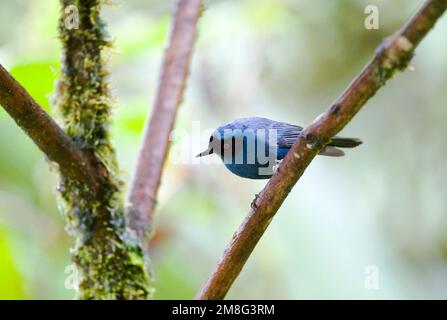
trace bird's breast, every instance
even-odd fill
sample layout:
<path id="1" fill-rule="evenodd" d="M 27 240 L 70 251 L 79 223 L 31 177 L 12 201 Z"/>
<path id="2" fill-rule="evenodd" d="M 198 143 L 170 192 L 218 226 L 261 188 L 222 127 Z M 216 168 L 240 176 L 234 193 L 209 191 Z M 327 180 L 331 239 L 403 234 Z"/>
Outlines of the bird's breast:
<path id="1" fill-rule="evenodd" d="M 235 140 L 230 153 L 230 150 L 224 151 L 221 155 L 222 160 L 227 168 L 233 173 L 241 177 L 253 179 L 267 179 L 271 177 L 273 173 L 273 168 L 276 164 L 276 160 L 279 159 L 278 156 L 283 156 L 283 152 L 278 153 L 279 150 L 275 144 L 267 143 L 265 139 L 250 139 L 246 138 L 239 140 Z"/>

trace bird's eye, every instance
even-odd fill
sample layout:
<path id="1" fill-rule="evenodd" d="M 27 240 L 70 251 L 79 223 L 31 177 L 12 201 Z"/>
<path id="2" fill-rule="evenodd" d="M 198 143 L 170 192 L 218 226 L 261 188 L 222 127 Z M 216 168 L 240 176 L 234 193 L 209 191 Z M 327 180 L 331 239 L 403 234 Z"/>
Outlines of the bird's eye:
<path id="1" fill-rule="evenodd" d="M 213 139 L 213 136 L 211 136 L 209 140 L 209 143 L 212 143 Z"/>

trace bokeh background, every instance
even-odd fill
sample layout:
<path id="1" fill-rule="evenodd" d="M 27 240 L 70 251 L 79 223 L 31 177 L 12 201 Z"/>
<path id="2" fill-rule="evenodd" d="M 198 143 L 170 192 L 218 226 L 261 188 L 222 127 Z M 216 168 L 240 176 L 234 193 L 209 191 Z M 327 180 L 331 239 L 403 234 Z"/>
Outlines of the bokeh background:
<path id="1" fill-rule="evenodd" d="M 363 138 L 364 144 L 341 158 L 316 158 L 290 194 L 229 293 L 228 298 L 304 299 L 317 298 L 403 299 L 447 298 L 447 130 L 447 41 L 447 17 L 443 17 L 417 50 L 412 69 L 397 75 L 374 97 L 343 131 L 343 135 Z M 232 175 L 220 164 L 191 164 L 191 155 L 197 151 L 191 144 L 193 127 L 199 125 L 204 134 L 197 144 L 206 145 L 206 131 L 239 117 L 255 115 L 305 125 L 326 109 L 370 58 L 380 41 L 401 26 L 417 10 L 422 0 L 255 0 L 225 1 L 206 1 L 184 101 L 180 109 L 176 125 L 178 129 L 162 181 L 157 210 L 155 239 L 151 243 L 152 261 L 156 282 L 155 299 L 192 298 L 209 274 L 246 213 L 253 197 L 267 182 L 245 180 Z M 55 196 L 56 175 L 49 168 L 41 153 L 0 107 L 0 299 L 72 299 L 75 293 L 70 287 L 72 272 L 69 251 L 72 241 L 65 233 L 63 218 L 58 211 Z M 110 80 L 116 102 L 112 129 L 124 180 L 130 181 L 136 160 L 141 133 L 154 96 L 164 44 L 168 33 L 173 1 L 134 0 L 116 2 L 103 11 L 116 46 L 107 53 L 111 74 Z M 0 61 L 47 111 L 57 118 L 59 113 L 51 106 L 50 99 L 59 68 L 60 49 L 56 29 L 60 3 L 55 0 L 0 0 Z M 380 30 L 368 30 L 364 28 L 365 6 L 375 4 L 380 10 Z"/>

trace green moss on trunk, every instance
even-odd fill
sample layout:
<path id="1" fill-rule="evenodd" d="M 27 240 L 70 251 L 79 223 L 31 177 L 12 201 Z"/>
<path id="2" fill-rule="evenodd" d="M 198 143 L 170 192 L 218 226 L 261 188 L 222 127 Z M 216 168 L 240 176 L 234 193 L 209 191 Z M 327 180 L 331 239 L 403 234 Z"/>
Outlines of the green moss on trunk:
<path id="1" fill-rule="evenodd" d="M 103 178 L 96 189 L 92 190 L 76 181 L 62 177 L 58 189 L 62 197 L 63 210 L 67 219 L 67 230 L 75 237 L 75 246 L 72 251 L 74 264 L 79 268 L 80 280 L 78 297 L 82 299 L 147 299 L 150 295 L 150 281 L 142 248 L 134 232 L 127 227 L 127 214 L 121 192 L 122 183 L 117 177 L 118 170 L 115 153 L 110 141 L 109 129 L 112 101 L 107 79 L 107 73 L 102 56 L 103 49 L 111 45 L 107 37 L 104 24 L 100 18 L 101 0 L 61 0 L 62 8 L 59 29 L 63 52 L 61 71 L 57 89 L 56 103 L 62 114 L 65 130 L 74 141 L 84 150 L 91 153 L 93 162 Z M 65 8 L 70 5 L 76 6 L 79 17 L 79 28 L 67 29 Z"/>

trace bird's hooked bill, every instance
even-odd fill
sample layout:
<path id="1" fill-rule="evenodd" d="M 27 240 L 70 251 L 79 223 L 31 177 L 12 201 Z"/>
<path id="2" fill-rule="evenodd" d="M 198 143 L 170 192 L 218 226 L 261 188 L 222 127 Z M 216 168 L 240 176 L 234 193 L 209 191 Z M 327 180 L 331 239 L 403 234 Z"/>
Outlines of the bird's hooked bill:
<path id="1" fill-rule="evenodd" d="M 212 147 L 208 147 L 205 151 L 202 152 L 197 155 L 196 154 L 196 158 L 198 157 L 202 157 L 213 153 L 213 151 Z"/>

